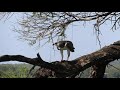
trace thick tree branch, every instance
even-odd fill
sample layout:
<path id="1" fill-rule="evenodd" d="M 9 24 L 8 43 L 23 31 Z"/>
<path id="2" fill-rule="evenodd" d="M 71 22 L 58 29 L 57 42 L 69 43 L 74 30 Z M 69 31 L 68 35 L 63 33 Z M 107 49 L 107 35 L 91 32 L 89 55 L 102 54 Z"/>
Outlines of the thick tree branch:
<path id="1" fill-rule="evenodd" d="M 9 61 L 14 61 L 25 62 L 30 64 L 37 65 L 38 61 L 39 63 L 38 58 L 30 58 L 20 55 L 4 55 L 0 57 L 0 62 Z"/>
<path id="2" fill-rule="evenodd" d="M 88 68 L 92 66 L 93 67 L 98 67 L 93 69 L 98 73 L 98 77 L 103 77 L 103 76 L 105 69 L 106 65 L 110 62 L 120 58 L 120 41 L 118 41 L 108 46 L 106 46 L 99 50 L 90 54 L 86 55 L 83 56 L 71 61 L 63 61 L 61 62 L 57 61 L 49 63 L 44 61 L 40 56 L 38 53 L 36 58 L 30 58 L 20 55 L 4 55 L 0 57 L 0 62 L 9 61 L 17 61 L 24 62 L 38 66 L 40 66 L 40 69 L 35 73 L 35 77 L 65 77 L 63 78 L 70 77 L 74 77 L 80 73 L 82 71 L 83 71 Z M 102 70 L 102 74 L 98 71 Z M 100 68 L 102 67 L 104 66 L 104 68 Z M 92 74 L 95 75 L 95 74 L 96 73 Z"/>

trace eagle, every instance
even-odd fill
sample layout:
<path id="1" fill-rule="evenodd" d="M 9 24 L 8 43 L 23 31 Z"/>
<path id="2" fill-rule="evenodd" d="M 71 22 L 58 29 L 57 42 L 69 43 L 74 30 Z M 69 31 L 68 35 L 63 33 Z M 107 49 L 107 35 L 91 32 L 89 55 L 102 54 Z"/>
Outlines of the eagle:
<path id="1" fill-rule="evenodd" d="M 75 49 L 72 42 L 70 41 L 66 41 L 68 40 L 64 41 L 59 41 L 55 43 L 52 44 L 56 46 L 58 50 L 60 50 L 61 55 L 62 59 L 61 61 L 63 61 L 63 50 L 67 50 L 68 57 L 67 58 L 67 62 L 70 56 L 70 52 L 74 52 L 74 48 Z"/>

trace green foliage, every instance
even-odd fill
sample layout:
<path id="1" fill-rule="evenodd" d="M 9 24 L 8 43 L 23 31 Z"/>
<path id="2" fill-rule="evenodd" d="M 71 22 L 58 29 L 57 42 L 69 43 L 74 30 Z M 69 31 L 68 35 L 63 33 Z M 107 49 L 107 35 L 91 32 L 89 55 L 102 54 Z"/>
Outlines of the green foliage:
<path id="1" fill-rule="evenodd" d="M 29 75 L 29 77 L 27 77 L 30 69 L 32 66 L 33 65 L 27 64 L 1 64 L 0 67 L 0 78 L 30 78 L 33 76 Z M 33 71 L 34 71 L 34 70 L 33 69 Z"/>

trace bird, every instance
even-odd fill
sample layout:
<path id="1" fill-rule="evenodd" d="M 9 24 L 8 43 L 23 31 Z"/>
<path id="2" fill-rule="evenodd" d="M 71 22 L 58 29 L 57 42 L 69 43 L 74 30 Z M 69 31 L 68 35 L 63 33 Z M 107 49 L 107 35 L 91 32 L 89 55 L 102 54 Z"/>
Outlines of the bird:
<path id="1" fill-rule="evenodd" d="M 55 43 L 52 44 L 56 46 L 59 51 L 60 49 L 61 57 L 62 57 L 61 61 L 63 61 L 63 50 L 67 50 L 67 54 L 68 54 L 67 58 L 67 62 L 70 56 L 70 52 L 74 52 L 74 48 L 75 49 L 72 42 L 67 40 L 63 40 L 65 41 L 59 41 Z"/>

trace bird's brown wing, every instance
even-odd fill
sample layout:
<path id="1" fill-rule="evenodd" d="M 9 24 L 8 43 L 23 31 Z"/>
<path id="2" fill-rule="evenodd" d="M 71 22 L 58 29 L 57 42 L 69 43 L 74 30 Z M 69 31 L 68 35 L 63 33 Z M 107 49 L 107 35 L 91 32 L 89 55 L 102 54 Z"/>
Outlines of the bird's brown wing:
<path id="1" fill-rule="evenodd" d="M 75 49 L 72 42 L 68 42 L 67 45 L 68 49 L 72 52 L 74 52 L 74 48 Z"/>
<path id="2" fill-rule="evenodd" d="M 64 48 L 65 44 L 65 42 L 60 42 L 59 46 L 60 48 Z"/>

